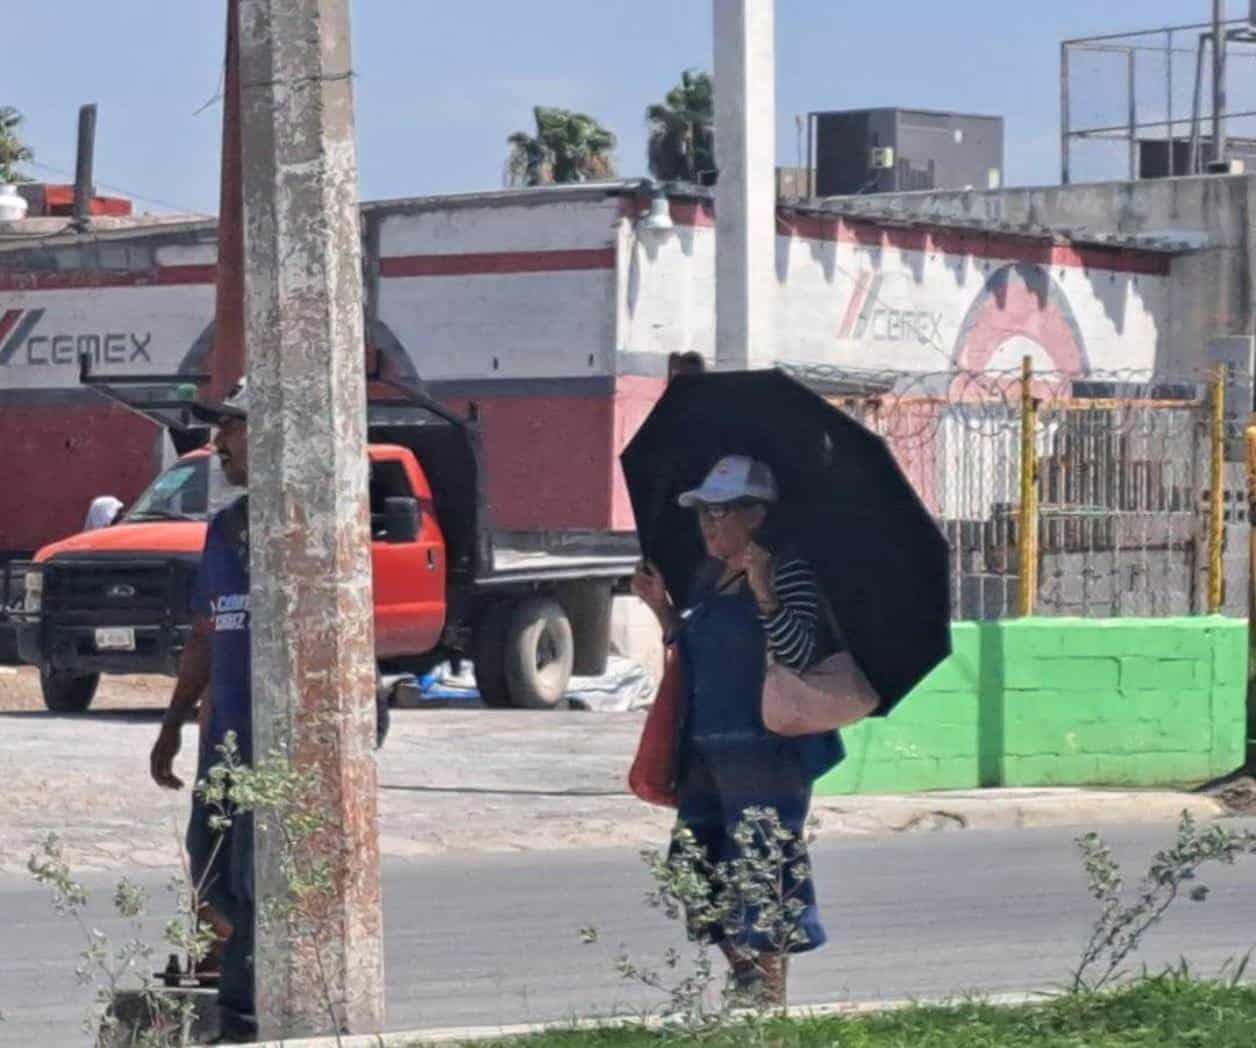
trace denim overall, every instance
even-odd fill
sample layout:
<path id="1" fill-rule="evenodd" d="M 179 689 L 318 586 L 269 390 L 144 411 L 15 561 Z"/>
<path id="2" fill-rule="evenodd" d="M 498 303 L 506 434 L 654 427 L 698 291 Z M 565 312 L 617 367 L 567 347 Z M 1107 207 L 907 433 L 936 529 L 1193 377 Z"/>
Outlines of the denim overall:
<path id="1" fill-rule="evenodd" d="M 739 858 L 739 847 L 731 837 L 746 807 L 774 807 L 784 826 L 803 839 L 813 780 L 842 758 L 837 733 L 788 739 L 768 732 L 761 723 L 761 694 L 766 668 L 765 638 L 753 597 L 744 583 L 734 590 L 720 592 L 710 585 L 701 592 L 677 637 L 687 689 L 678 732 L 678 822 L 689 829 L 713 865 Z M 806 939 L 791 944 L 788 952 L 804 952 L 826 942 L 811 877 L 794 878 L 791 872 L 786 875 L 785 894 L 805 904 L 797 926 Z M 748 926 L 733 936 L 737 943 L 761 951 L 777 948 L 765 935 Z M 690 924 L 691 936 L 715 943 L 727 938 L 724 929 L 708 925 L 697 929 Z"/>

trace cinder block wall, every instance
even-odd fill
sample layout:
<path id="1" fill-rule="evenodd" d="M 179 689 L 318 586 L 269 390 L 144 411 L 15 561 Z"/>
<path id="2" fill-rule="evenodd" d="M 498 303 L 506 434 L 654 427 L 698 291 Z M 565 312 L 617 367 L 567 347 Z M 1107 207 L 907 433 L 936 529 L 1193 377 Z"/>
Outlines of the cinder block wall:
<path id="1" fill-rule="evenodd" d="M 887 718 L 873 718 L 843 733 L 848 758 L 815 787 L 822 794 L 868 793 L 993 786 L 1075 785 L 1152 786 L 1195 784 L 1228 773 L 1243 763 L 1245 753 L 1247 622 L 1218 616 L 1168 619 L 1034 619 L 953 625 L 954 653 Z"/>

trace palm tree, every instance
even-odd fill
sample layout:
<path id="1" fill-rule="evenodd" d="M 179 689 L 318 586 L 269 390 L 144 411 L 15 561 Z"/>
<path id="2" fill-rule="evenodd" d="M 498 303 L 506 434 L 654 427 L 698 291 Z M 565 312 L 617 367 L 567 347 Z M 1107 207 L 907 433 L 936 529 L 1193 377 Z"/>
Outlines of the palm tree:
<path id="1" fill-rule="evenodd" d="M 11 106 L 0 106 L 0 183 L 13 183 L 27 181 L 27 177 L 17 170 L 16 165 L 24 161 L 33 159 L 33 152 L 18 138 L 18 130 L 24 118 L 20 112 Z"/>
<path id="2" fill-rule="evenodd" d="M 646 112 L 649 128 L 648 159 L 651 172 L 660 181 L 679 181 L 708 185 L 713 184 L 717 177 L 714 149 L 714 93 L 712 77 L 708 73 L 691 69 L 683 71 L 680 83 L 667 93 L 664 103 L 651 105 Z"/>
<path id="3" fill-rule="evenodd" d="M 582 182 L 613 177 L 615 169 L 612 153 L 617 137 L 589 115 L 558 108 L 538 106 L 534 108 L 536 135 L 519 132 L 509 135 L 508 177 L 511 185 L 531 186 Z"/>

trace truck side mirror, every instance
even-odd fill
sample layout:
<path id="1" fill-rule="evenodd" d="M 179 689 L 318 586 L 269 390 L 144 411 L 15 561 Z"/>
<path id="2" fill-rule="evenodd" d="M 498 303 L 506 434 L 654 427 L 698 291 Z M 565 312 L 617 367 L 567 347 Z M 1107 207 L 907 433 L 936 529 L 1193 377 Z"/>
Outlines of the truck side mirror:
<path id="1" fill-rule="evenodd" d="M 383 535 L 384 541 L 395 543 L 413 542 L 417 539 L 421 515 L 419 501 L 412 497 L 387 497 L 384 501 L 384 520 Z"/>

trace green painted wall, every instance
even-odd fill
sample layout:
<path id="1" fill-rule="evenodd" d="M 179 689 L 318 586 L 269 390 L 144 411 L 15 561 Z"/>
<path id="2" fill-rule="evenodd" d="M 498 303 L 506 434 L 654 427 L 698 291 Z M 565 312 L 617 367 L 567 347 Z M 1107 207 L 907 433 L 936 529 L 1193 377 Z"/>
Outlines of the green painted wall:
<path id="1" fill-rule="evenodd" d="M 886 718 L 872 718 L 844 732 L 847 760 L 816 784 L 817 794 L 875 793 L 988 786 L 1077 785 L 1173 785 L 1203 782 L 1234 770 L 1244 761 L 1247 624 L 1217 616 L 1174 619 L 1030 619 L 953 625 L 954 653 Z"/>

